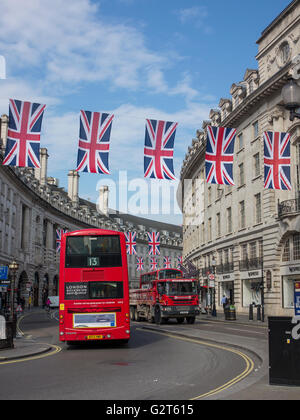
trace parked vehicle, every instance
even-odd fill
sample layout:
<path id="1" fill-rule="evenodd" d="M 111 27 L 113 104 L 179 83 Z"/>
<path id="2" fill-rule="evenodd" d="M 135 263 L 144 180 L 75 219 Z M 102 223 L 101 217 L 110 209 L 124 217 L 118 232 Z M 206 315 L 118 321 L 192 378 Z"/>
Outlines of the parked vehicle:
<path id="1" fill-rule="evenodd" d="M 175 270 L 169 269 L 167 270 L 158 270 L 147 275 L 143 274 L 140 280 L 140 289 L 134 290 L 130 290 L 130 314 L 131 320 L 140 321 L 145 320 L 159 324 L 166 321 L 171 318 L 175 318 L 178 323 L 182 323 L 186 319 L 187 323 L 192 324 L 195 322 L 195 318 L 199 313 L 199 302 L 197 290 L 197 281 L 194 279 L 183 279 L 180 270 Z M 169 272 L 167 276 L 163 272 L 165 271 Z M 148 282 L 145 281 L 149 278 Z"/>

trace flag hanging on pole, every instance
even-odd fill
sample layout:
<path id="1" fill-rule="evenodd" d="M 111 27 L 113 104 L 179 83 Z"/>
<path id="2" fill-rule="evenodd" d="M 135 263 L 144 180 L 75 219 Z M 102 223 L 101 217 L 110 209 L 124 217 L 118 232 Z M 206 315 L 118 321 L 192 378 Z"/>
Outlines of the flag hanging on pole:
<path id="1" fill-rule="evenodd" d="M 114 116 L 104 113 L 85 111 L 80 111 L 80 120 L 79 141 L 78 148 L 77 171 L 82 172 L 105 174 L 109 174 L 109 158 L 110 138 L 112 123 Z"/>
<path id="2" fill-rule="evenodd" d="M 144 262 L 143 257 L 137 257 L 137 271 L 143 271 L 144 269 Z"/>
<path id="3" fill-rule="evenodd" d="M 290 144 L 290 133 L 274 132 L 264 132 L 264 189 L 288 190 L 292 190 L 291 181 L 291 167 Z"/>
<path id="4" fill-rule="evenodd" d="M 56 252 L 59 253 L 61 248 L 61 244 L 62 236 L 68 232 L 68 230 L 66 229 L 56 229 Z"/>
<path id="5" fill-rule="evenodd" d="M 206 181 L 211 184 L 226 185 L 234 185 L 233 174 L 233 161 L 234 147 L 236 136 L 236 129 L 221 127 L 214 127 L 208 126 L 207 131 L 208 135 L 205 161 L 206 163 Z"/>
<path id="6" fill-rule="evenodd" d="M 43 116 L 46 105 L 42 105 L 37 103 L 26 102 L 18 100 L 10 99 L 9 102 L 9 119 L 7 139 L 6 149 L 4 158 L 3 165 L 19 167 L 23 167 L 40 168 L 40 158 L 39 154 L 40 150 L 40 138 Z"/>
<path id="7" fill-rule="evenodd" d="M 165 257 L 164 258 L 164 268 L 166 269 L 170 269 L 171 267 L 171 258 L 167 256 Z"/>
<path id="8" fill-rule="evenodd" d="M 178 123 L 146 119 L 145 145 L 144 150 L 144 177 L 158 179 L 175 180 L 174 166 L 173 161 L 174 145 L 176 130 Z"/>
<path id="9" fill-rule="evenodd" d="M 126 234 L 125 232 L 126 243 L 127 255 L 135 255 L 137 254 L 136 249 L 136 232 L 127 232 Z"/>
<path id="10" fill-rule="evenodd" d="M 148 255 L 160 255 L 160 233 L 158 232 L 147 232 L 148 238 L 148 244 L 149 248 Z"/>

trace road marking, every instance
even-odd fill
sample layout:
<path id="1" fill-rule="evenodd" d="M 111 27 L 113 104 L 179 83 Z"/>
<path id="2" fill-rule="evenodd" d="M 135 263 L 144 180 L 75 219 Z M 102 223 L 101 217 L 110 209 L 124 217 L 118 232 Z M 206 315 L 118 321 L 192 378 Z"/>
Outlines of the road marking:
<path id="1" fill-rule="evenodd" d="M 232 322 L 220 321 L 215 321 L 207 319 L 203 319 L 199 318 L 199 322 L 202 323 L 212 323 L 222 325 L 222 324 L 227 325 L 232 325 Z M 249 324 L 246 325 L 237 321 L 234 321 L 235 325 L 242 325 L 248 328 L 252 328 L 267 329 L 268 327 L 267 325 L 263 325 Z"/>
<path id="2" fill-rule="evenodd" d="M 2 362 L 0 360 L 0 365 L 14 364 L 17 363 L 30 361 L 52 356 L 60 352 L 63 349 L 60 347 L 55 345 L 44 343 L 37 343 L 35 344 L 40 344 L 52 347 L 53 349 L 53 351 L 34 356 L 21 358 L 20 359 L 10 360 Z"/>
<path id="3" fill-rule="evenodd" d="M 146 332 L 151 332 L 155 334 L 158 334 L 185 341 L 203 345 L 209 347 L 215 348 L 227 351 L 238 355 L 245 361 L 246 367 L 243 372 L 229 381 L 217 388 L 210 391 L 206 393 L 190 399 L 191 400 L 197 400 L 205 398 L 211 396 L 215 395 L 231 387 L 247 377 L 254 369 L 254 363 L 252 359 L 248 356 L 240 351 L 229 347 L 210 343 L 197 339 L 182 337 L 170 333 L 164 332 L 137 328 L 138 330 Z"/>
<path id="4" fill-rule="evenodd" d="M 225 329 L 235 331 L 245 332 L 253 334 L 266 335 L 266 332 L 259 332 L 247 330 L 234 328 L 226 327 L 225 328 Z"/>

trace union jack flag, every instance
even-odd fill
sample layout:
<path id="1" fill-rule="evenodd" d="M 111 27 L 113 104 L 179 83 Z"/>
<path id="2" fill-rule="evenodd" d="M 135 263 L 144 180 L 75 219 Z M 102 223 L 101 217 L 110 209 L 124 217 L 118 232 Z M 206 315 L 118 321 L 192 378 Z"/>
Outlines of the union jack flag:
<path id="1" fill-rule="evenodd" d="M 164 258 L 164 268 L 167 269 L 171 268 L 171 258 L 167 256 L 165 257 Z"/>
<path id="2" fill-rule="evenodd" d="M 157 270 L 158 266 L 158 262 L 157 262 L 156 258 L 152 257 L 154 258 L 150 258 L 150 270 L 152 271 Z"/>
<path id="3" fill-rule="evenodd" d="M 35 103 L 26 102 L 18 100 L 10 99 L 9 102 L 9 119 L 8 132 L 5 156 L 4 157 L 3 164 L 8 166 L 25 167 L 40 168 L 40 159 L 39 155 L 40 147 L 40 137 L 43 115 L 46 105 Z"/>
<path id="4" fill-rule="evenodd" d="M 110 138 L 113 117 L 115 116 L 104 113 L 85 111 L 81 110 L 80 117 L 79 143 L 78 148 L 77 171 L 82 172 L 105 174 L 109 174 L 109 166 L 108 161 L 109 156 Z"/>
<path id="5" fill-rule="evenodd" d="M 291 181 L 291 171 L 290 164 L 291 166 L 290 145 L 290 133 L 272 132 L 264 132 L 264 188 L 267 189 L 288 190 L 292 190 Z"/>
<path id="6" fill-rule="evenodd" d="M 136 232 L 129 232 L 125 233 L 126 240 L 126 244 L 127 254 L 130 255 L 135 255 L 137 254 L 136 249 Z"/>
<path id="7" fill-rule="evenodd" d="M 174 145 L 176 130 L 178 123 L 146 119 L 145 145 L 144 150 L 144 177 L 147 178 L 175 180 L 174 168 L 173 161 Z"/>
<path id="8" fill-rule="evenodd" d="M 181 256 L 177 256 L 177 268 L 180 268 L 183 264 L 183 257 Z"/>
<path id="9" fill-rule="evenodd" d="M 236 134 L 236 129 L 221 127 L 214 127 L 208 126 L 208 133 L 206 155 L 206 181 L 211 184 L 228 185 L 234 185 L 233 176 L 233 157 Z"/>
<path id="10" fill-rule="evenodd" d="M 61 249 L 61 244 L 62 236 L 68 232 L 68 230 L 66 229 L 56 229 L 56 252 L 59 253 Z"/>
<path id="11" fill-rule="evenodd" d="M 137 257 L 137 271 L 143 271 L 144 269 L 144 262 L 143 257 Z"/>
<path id="12" fill-rule="evenodd" d="M 148 255 L 160 255 L 160 233 L 158 232 L 147 232 L 148 237 L 148 241 L 149 249 Z"/>

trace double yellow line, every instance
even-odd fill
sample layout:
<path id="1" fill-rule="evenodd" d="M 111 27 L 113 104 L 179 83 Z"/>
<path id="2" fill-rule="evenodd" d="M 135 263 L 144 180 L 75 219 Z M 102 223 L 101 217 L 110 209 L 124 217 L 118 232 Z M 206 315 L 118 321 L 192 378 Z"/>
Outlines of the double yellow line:
<path id="1" fill-rule="evenodd" d="M 26 361 L 41 359 L 47 357 L 52 356 L 60 352 L 63 349 L 60 347 L 52 344 L 42 343 L 34 343 L 37 344 L 41 344 L 52 348 L 54 350 L 40 354 L 33 356 L 26 357 L 11 360 L 7 360 L 2 362 L 1 361 L 2 358 L 0 356 L 0 365 L 4 365 L 18 363 Z M 20 317 L 17 321 L 17 331 L 20 335 L 24 336 L 25 335 L 23 331 L 21 330 L 20 325 L 21 321 L 26 317 L 32 314 L 30 313 Z"/>
<path id="2" fill-rule="evenodd" d="M 246 366 L 243 372 L 229 381 L 222 385 L 217 388 L 193 398 L 189 400 L 198 400 L 209 397 L 213 396 L 231 387 L 247 377 L 254 369 L 254 363 L 252 359 L 247 355 L 236 349 L 221 345 L 211 343 L 196 339 L 189 338 L 176 335 L 171 333 L 151 330 L 145 329 L 138 329 L 140 330 L 162 335 L 179 340 L 190 342 L 230 352 L 236 354 L 242 358 L 245 362 Z"/>

